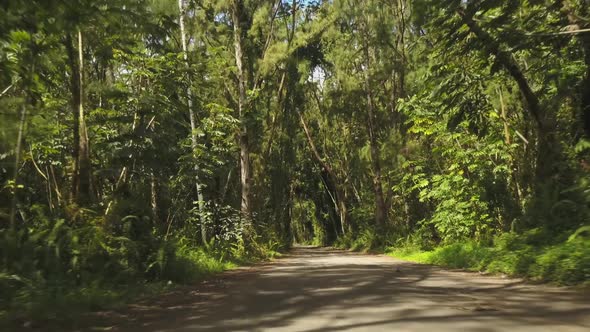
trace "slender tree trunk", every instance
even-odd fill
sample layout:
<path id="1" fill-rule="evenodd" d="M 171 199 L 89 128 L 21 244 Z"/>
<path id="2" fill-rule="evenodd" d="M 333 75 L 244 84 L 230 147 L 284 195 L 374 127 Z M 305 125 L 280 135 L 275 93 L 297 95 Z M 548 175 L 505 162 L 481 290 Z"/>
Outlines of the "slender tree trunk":
<path id="1" fill-rule="evenodd" d="M 372 100 L 372 95 L 369 88 L 367 86 L 368 125 L 369 141 L 370 145 L 371 161 L 373 176 L 373 182 L 375 197 L 375 220 L 378 227 L 383 227 L 387 220 L 388 210 L 385 201 L 382 183 L 382 178 L 381 169 L 379 148 L 375 133 L 374 122 L 374 108 Z"/>
<path id="2" fill-rule="evenodd" d="M 56 195 L 58 207 L 62 205 L 62 195 L 59 189 L 59 186 L 55 175 L 55 171 L 53 165 L 50 165 L 49 167 L 49 171 L 51 175 L 51 177 Z"/>
<path id="3" fill-rule="evenodd" d="M 155 225 L 159 225 L 160 221 L 159 214 L 158 193 L 158 182 L 153 170 L 152 170 L 150 174 L 151 199 L 152 217 Z"/>
<path id="4" fill-rule="evenodd" d="M 305 120 L 300 112 L 298 112 L 301 124 L 303 128 L 310 148 L 315 158 L 327 174 L 333 184 L 335 193 L 335 197 L 331 197 L 333 201 L 335 209 L 339 216 L 341 225 L 342 234 L 345 234 L 348 226 L 348 211 L 344 192 L 333 169 L 329 163 L 324 160 L 317 149 Z M 329 186 L 325 185 L 329 193 Z"/>
<path id="5" fill-rule="evenodd" d="M 406 82 L 407 57 L 406 46 L 406 41 L 405 36 L 407 28 L 407 22 L 406 13 L 407 7 L 406 0 L 397 0 L 396 4 L 397 14 L 398 14 L 397 21 L 397 35 L 398 33 L 397 44 L 398 52 L 400 55 L 400 66 L 397 71 L 398 75 L 397 80 L 394 81 L 394 85 L 398 88 L 393 89 L 395 94 L 397 98 L 405 98 L 406 94 L 405 88 Z"/>
<path id="6" fill-rule="evenodd" d="M 54 204 L 53 193 L 52 184 L 50 180 L 50 176 L 48 167 L 46 165 L 45 169 L 46 179 L 47 191 L 50 213 L 53 213 L 53 209 L 54 210 L 56 205 Z"/>
<path id="7" fill-rule="evenodd" d="M 370 74 L 371 63 L 370 52 L 367 38 L 364 38 L 364 44 L 365 62 L 366 68 L 364 68 L 364 85 L 367 102 L 367 127 L 369 138 L 372 171 L 373 175 L 373 186 L 375 197 L 375 221 L 378 229 L 382 229 L 387 221 L 388 215 L 388 211 L 383 190 L 381 168 L 379 146 L 375 131 L 375 109 L 372 92 L 370 84 Z"/>
<path id="8" fill-rule="evenodd" d="M 223 204 L 225 201 L 229 187 L 231 183 L 232 174 L 233 170 L 231 167 L 228 172 L 227 178 L 222 190 L 219 201 Z"/>
<path id="9" fill-rule="evenodd" d="M 584 55 L 584 61 L 586 68 L 586 73 L 581 85 L 581 114 L 584 131 L 586 138 L 590 138 L 590 33 L 580 33 L 578 37 L 583 49 Z M 580 6 L 580 15 L 578 15 L 574 12 L 574 8 L 569 0 L 559 0 L 558 4 L 565 15 L 572 28 L 578 30 L 590 28 L 590 21 L 581 17 L 587 17 L 590 13 L 590 4 L 587 0 L 585 5 Z"/>
<path id="10" fill-rule="evenodd" d="M 80 137 L 79 162 L 78 201 L 80 205 L 85 205 L 91 202 L 92 198 L 92 189 L 91 185 L 92 179 L 92 174 L 90 157 L 89 142 L 84 110 L 83 105 L 84 99 L 83 80 L 84 76 L 83 63 L 83 53 L 82 34 L 80 30 L 78 30 L 78 44 L 79 66 L 79 121 Z"/>
<path id="11" fill-rule="evenodd" d="M 204 245 L 207 245 L 207 231 L 204 218 L 204 204 L 205 204 L 199 177 L 199 169 L 195 155 L 194 167 L 195 175 L 195 185 L 197 193 L 197 207 L 199 211 L 199 217 L 201 221 L 201 238 Z M 196 132 L 196 120 L 195 113 L 193 109 L 193 95 L 192 95 L 190 74 L 188 74 L 188 80 L 189 84 L 186 91 L 191 131 L 191 146 L 193 150 L 193 154 L 195 154 L 198 147 L 198 144 Z M 184 19 L 185 21 L 186 8 L 184 4 L 184 0 L 178 0 L 179 12 L 179 23 L 181 35 L 181 40 L 183 56 L 187 69 L 189 69 L 190 65 L 188 57 L 188 47 L 186 37 Z"/>
<path id="12" fill-rule="evenodd" d="M 82 34 L 79 28 L 77 34 L 78 53 L 76 57 L 72 39 L 70 35 L 67 36 L 66 45 L 71 72 L 70 81 L 70 88 L 72 96 L 72 105 L 74 116 L 74 122 L 73 126 L 74 132 L 74 142 L 73 155 L 74 167 L 72 177 L 72 194 L 71 192 L 72 201 L 81 206 L 89 204 L 92 200 L 92 195 L 91 180 L 92 172 L 90 158 L 89 143 L 85 119 L 83 104 L 83 98 L 84 94 L 83 87 L 83 53 Z"/>
<path id="13" fill-rule="evenodd" d="M 511 152 L 508 163 L 511 169 L 510 176 L 507 180 L 509 188 L 513 187 L 514 198 L 518 207 L 522 210 L 520 185 L 518 181 L 518 165 L 514 161 L 512 154 Z M 501 110 L 501 118 L 503 123 L 505 140 L 505 144 L 508 146 L 512 145 L 511 135 L 510 135 L 508 118 L 505 101 L 503 95 L 502 88 L 498 88 Z"/>
<path id="14" fill-rule="evenodd" d="M 469 29 L 480 41 L 486 51 L 495 56 L 497 61 L 503 68 L 514 80 L 517 84 L 524 99 L 524 107 L 533 119 L 537 128 L 538 143 L 537 160 L 535 169 L 537 181 L 539 185 L 545 182 L 555 173 L 555 162 L 560 159 L 561 155 L 558 144 L 555 137 L 555 123 L 552 119 L 548 118 L 541 106 L 538 96 L 535 94 L 522 70 L 514 58 L 512 54 L 502 49 L 500 43 L 496 40 L 487 32 L 481 28 L 473 18 L 473 13 L 467 13 L 462 10 L 458 10 L 457 12 Z"/>
<path id="15" fill-rule="evenodd" d="M 70 198 L 72 202 L 76 201 L 79 178 L 79 158 L 80 136 L 79 122 L 80 112 L 80 90 L 79 83 L 80 69 L 78 65 L 78 61 L 76 59 L 75 50 L 72 38 L 70 34 L 67 34 L 65 44 L 68 56 L 68 60 L 71 72 L 70 75 L 70 90 L 72 99 L 71 101 L 74 118 L 73 125 L 73 146 L 72 155 L 73 165 L 71 187 Z"/>
<path id="16" fill-rule="evenodd" d="M 582 98 L 581 102 L 582 114 L 583 121 L 586 138 L 590 139 L 590 34 L 587 33 L 583 38 L 584 42 L 585 61 L 586 69 L 586 75 L 583 82 L 582 87 Z"/>
<path id="17" fill-rule="evenodd" d="M 529 83 L 517 62 L 511 54 L 502 49 L 499 42 L 494 39 L 476 23 L 471 14 L 468 14 L 461 10 L 457 13 L 462 17 L 464 22 L 472 33 L 479 39 L 489 53 L 495 56 L 497 60 L 508 73 L 517 83 L 526 103 L 526 107 L 529 113 L 535 122 L 539 131 L 540 136 L 544 135 L 548 129 L 546 125 L 543 112 L 538 98 L 531 88 Z"/>
<path id="18" fill-rule="evenodd" d="M 13 195 L 11 204 L 10 217 L 9 219 L 11 227 L 15 227 L 16 221 L 16 215 L 18 199 L 18 171 L 19 171 L 23 138 L 27 112 L 26 100 L 22 103 L 17 137 L 15 151 L 15 160 L 13 178 Z"/>
<path id="19" fill-rule="evenodd" d="M 240 162 L 241 202 L 241 212 L 243 217 L 249 219 L 251 215 L 250 184 L 251 173 L 250 170 L 249 147 L 246 119 L 246 82 L 243 64 L 242 31 L 240 18 L 242 5 L 240 0 L 233 0 L 232 5 L 231 12 L 233 24 L 234 46 L 235 52 L 235 60 L 237 69 L 238 87 L 238 116 L 241 121 L 241 128 L 239 136 L 240 158 Z"/>
<path id="20" fill-rule="evenodd" d="M 506 145 L 511 145 L 511 138 L 509 130 L 508 121 L 506 111 L 506 107 L 503 96 L 502 89 L 500 89 L 502 88 L 498 89 L 501 107 L 501 117 L 503 122 L 505 141 Z"/>

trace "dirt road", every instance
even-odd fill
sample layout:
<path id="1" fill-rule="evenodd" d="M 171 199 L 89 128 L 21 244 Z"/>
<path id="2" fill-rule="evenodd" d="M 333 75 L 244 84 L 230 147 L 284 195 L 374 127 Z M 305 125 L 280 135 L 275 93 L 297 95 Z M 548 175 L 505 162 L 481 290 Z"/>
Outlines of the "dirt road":
<path id="1" fill-rule="evenodd" d="M 414 331 L 440 332 L 451 331 L 590 331 L 590 294 L 554 287 L 527 285 L 517 280 L 482 276 L 476 273 L 447 271 L 434 267 L 404 262 L 383 256 L 360 255 L 341 251 L 313 248 L 298 248 L 286 257 L 265 265 L 231 271 L 210 282 L 184 289 L 132 306 L 124 314 L 104 313 L 95 323 L 110 331 L 149 332 L 180 331 Z"/>

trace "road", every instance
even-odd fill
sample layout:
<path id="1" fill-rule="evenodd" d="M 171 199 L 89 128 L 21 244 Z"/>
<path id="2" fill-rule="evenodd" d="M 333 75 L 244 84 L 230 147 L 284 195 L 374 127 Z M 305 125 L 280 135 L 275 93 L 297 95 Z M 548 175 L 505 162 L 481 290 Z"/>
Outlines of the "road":
<path id="1" fill-rule="evenodd" d="M 386 256 L 364 255 L 322 248 L 297 248 L 287 256 L 267 264 L 230 271 L 207 282 L 170 293 L 132 306 L 123 313 L 104 313 L 94 322 L 109 331 L 142 332 L 193 331 L 296 331 L 302 332 L 329 331 L 425 331 L 429 332 L 460 331 L 490 332 L 495 331 L 590 331 L 590 294 L 577 290 L 539 285 L 530 285 L 514 279 L 484 276 L 477 273 L 450 271 L 435 267 L 400 261 Z"/>

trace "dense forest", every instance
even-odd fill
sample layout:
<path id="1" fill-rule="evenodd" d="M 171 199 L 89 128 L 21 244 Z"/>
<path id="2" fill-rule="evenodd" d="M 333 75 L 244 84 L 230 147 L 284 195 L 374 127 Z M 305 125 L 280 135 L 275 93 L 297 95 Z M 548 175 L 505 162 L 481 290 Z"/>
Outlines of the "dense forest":
<path id="1" fill-rule="evenodd" d="M 188 282 L 235 264 L 271 256 L 297 243 L 391 252 L 432 263 L 525 276 L 569 285 L 590 281 L 590 1 L 584 0 L 91 0 L 1 0 L 0 11 L 0 316 L 52 315 L 66 305 L 93 309 L 138 286 Z"/>

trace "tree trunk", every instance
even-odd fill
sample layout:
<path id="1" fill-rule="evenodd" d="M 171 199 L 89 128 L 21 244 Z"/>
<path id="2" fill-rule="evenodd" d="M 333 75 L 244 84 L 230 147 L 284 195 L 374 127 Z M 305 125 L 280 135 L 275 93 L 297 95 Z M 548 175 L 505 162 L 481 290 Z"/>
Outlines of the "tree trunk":
<path id="1" fill-rule="evenodd" d="M 78 29 L 78 39 L 79 69 L 79 124 L 80 134 L 79 161 L 78 202 L 81 206 L 90 203 L 92 199 L 92 191 L 91 184 L 92 176 L 88 134 L 85 119 L 85 115 L 83 105 L 84 100 L 83 79 L 84 76 L 83 61 L 82 32 Z"/>
<path id="2" fill-rule="evenodd" d="M 406 72 L 408 60 L 407 61 L 406 42 L 405 36 L 407 29 L 406 9 L 407 10 L 406 0 L 397 0 L 396 4 L 397 16 L 396 20 L 397 22 L 397 46 L 400 57 L 400 66 L 397 70 L 398 73 L 397 78 L 393 83 L 396 88 L 393 89 L 395 96 L 393 97 L 402 98 L 406 98 L 406 92 L 405 88 L 406 84 Z"/>
<path id="3" fill-rule="evenodd" d="M 9 220 L 11 228 L 14 228 L 16 223 L 16 215 L 18 199 L 18 174 L 20 161 L 21 157 L 22 143 L 24 132 L 24 128 L 26 120 L 27 109 L 25 100 L 22 105 L 19 124 L 18 131 L 17 139 L 15 149 L 15 160 L 13 178 L 13 195 L 11 205 L 10 216 Z"/>
<path id="4" fill-rule="evenodd" d="M 476 23 L 472 16 L 467 14 L 463 11 L 459 9 L 458 14 L 462 17 L 464 22 L 472 33 L 480 40 L 487 52 L 495 56 L 497 61 L 517 83 L 525 101 L 527 110 L 535 122 L 539 131 L 539 135 L 543 136 L 548 129 L 546 125 L 543 112 L 538 98 L 531 88 L 529 83 L 515 59 L 511 54 L 501 49 L 500 43 L 494 39 Z"/>
<path id="5" fill-rule="evenodd" d="M 201 239 L 204 245 L 207 245 L 207 230 L 204 218 L 204 199 L 200 182 L 199 174 L 199 169 L 195 155 L 198 145 L 196 131 L 196 119 L 193 107 L 193 97 L 191 87 L 191 81 L 190 74 L 187 74 L 189 84 L 186 90 L 191 132 L 191 146 L 193 150 L 193 154 L 195 157 L 194 165 L 195 177 L 195 184 L 197 195 L 197 206 L 199 213 L 199 217 L 201 221 Z M 179 12 L 179 23 L 181 35 L 181 41 L 184 61 L 187 69 L 190 69 L 190 65 L 188 57 L 188 47 L 186 39 L 184 18 L 185 20 L 185 9 L 184 0 L 178 0 Z"/>
<path id="6" fill-rule="evenodd" d="M 585 134 L 587 139 L 590 139 L 590 34 L 585 34 L 585 36 L 580 38 L 584 40 L 583 42 L 585 55 L 586 75 L 582 87 L 582 97 L 581 104 L 583 121 Z"/>
<path id="7" fill-rule="evenodd" d="M 152 217 L 154 225 L 159 225 L 160 221 L 159 215 L 158 192 L 158 182 L 153 170 L 152 170 L 150 174 L 151 199 Z"/>
<path id="8" fill-rule="evenodd" d="M 375 131 L 375 113 L 374 104 L 369 75 L 371 66 L 371 61 L 367 36 L 365 36 L 364 41 L 365 64 L 367 68 L 364 68 L 364 85 L 367 102 L 367 127 L 369 138 L 372 171 L 373 173 L 373 186 L 375 197 L 375 217 L 376 227 L 379 229 L 383 229 L 387 221 L 388 215 L 388 209 L 385 200 L 382 183 L 382 179 L 379 146 Z"/>
<path id="9" fill-rule="evenodd" d="M 578 37 L 582 46 L 584 54 L 584 60 L 586 68 L 586 73 L 581 85 L 581 114 L 584 131 L 586 138 L 590 139 L 590 33 L 580 33 Z M 590 13 L 588 6 L 581 6 L 580 16 L 574 12 L 574 9 L 569 0 L 562 0 L 558 2 L 570 25 L 572 29 L 579 30 L 590 28 L 590 22 L 581 17 L 587 17 Z"/>
<path id="10" fill-rule="evenodd" d="M 89 143 L 83 106 L 83 98 L 84 94 L 83 87 L 83 57 L 82 34 L 79 28 L 77 33 L 78 45 L 78 56 L 76 57 L 73 41 L 70 34 L 66 36 L 66 46 L 71 73 L 70 78 L 70 89 L 72 96 L 72 107 L 74 116 L 73 129 L 73 160 L 74 164 L 72 176 L 72 180 L 71 197 L 73 202 L 81 206 L 89 204 L 92 200 L 91 176 L 92 172 L 90 158 Z"/>
<path id="11" fill-rule="evenodd" d="M 241 208 L 242 218 L 251 219 L 250 178 L 251 176 L 250 171 L 249 146 L 246 119 L 246 84 L 243 64 L 242 31 L 240 18 L 241 12 L 241 0 L 233 0 L 232 5 L 231 12 L 233 24 L 234 46 L 235 52 L 235 60 L 237 69 L 238 87 L 238 116 L 241 122 L 241 127 L 239 136 L 240 158 L 241 204 Z"/>
<path id="12" fill-rule="evenodd" d="M 377 227 L 383 227 L 387 220 L 388 210 L 385 201 L 382 183 L 382 179 L 379 148 L 375 133 L 374 122 L 374 108 L 372 100 L 372 95 L 368 86 L 367 87 L 367 96 L 368 118 L 367 124 L 368 126 L 372 170 L 373 174 L 373 184 L 375 196 L 375 219 Z"/>
<path id="13" fill-rule="evenodd" d="M 560 152 L 555 136 L 555 124 L 553 120 L 548 118 L 540 105 L 539 99 L 532 89 L 527 79 L 512 54 L 502 49 L 500 43 L 496 40 L 488 33 L 481 28 L 473 18 L 473 13 L 466 13 L 462 10 L 458 10 L 457 12 L 469 29 L 480 41 L 485 50 L 492 55 L 496 57 L 496 60 L 502 67 L 516 82 L 524 99 L 525 103 L 524 107 L 533 119 L 537 127 L 538 145 L 536 169 L 535 171 L 538 184 L 543 183 L 555 174 L 555 162 L 560 160 Z"/>
<path id="14" fill-rule="evenodd" d="M 310 148 L 315 158 L 327 174 L 333 184 L 335 193 L 335 197 L 332 197 L 335 209 L 339 216 L 341 225 L 342 234 L 345 234 L 348 226 L 348 211 L 344 191 L 331 165 L 321 157 L 311 136 L 309 129 L 301 112 L 298 112 L 301 124 L 303 128 Z M 329 187 L 325 184 L 327 190 L 329 191 Z"/>
<path id="15" fill-rule="evenodd" d="M 71 202 L 75 202 L 77 196 L 77 192 L 79 179 L 79 157 L 80 135 L 79 122 L 80 108 L 80 90 L 79 83 L 80 69 L 77 62 L 73 42 L 71 35 L 67 34 L 65 44 L 68 57 L 68 63 L 71 71 L 70 76 L 71 108 L 72 107 L 74 119 L 73 120 L 73 144 L 72 155 L 73 165 L 70 198 Z"/>

